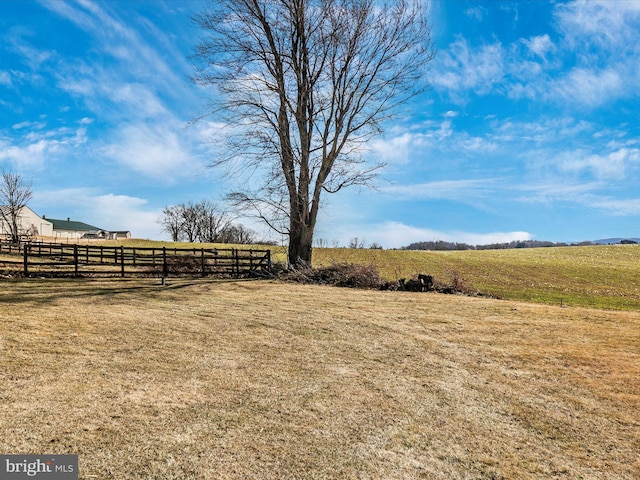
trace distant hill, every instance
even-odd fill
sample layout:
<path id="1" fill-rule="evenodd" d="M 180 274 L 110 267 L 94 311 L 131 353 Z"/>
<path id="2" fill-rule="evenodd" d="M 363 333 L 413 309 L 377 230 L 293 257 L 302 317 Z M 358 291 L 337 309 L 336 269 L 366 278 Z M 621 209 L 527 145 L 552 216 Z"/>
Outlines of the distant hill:
<path id="1" fill-rule="evenodd" d="M 624 241 L 629 241 L 637 243 L 640 243 L 640 238 L 619 237 L 621 238 L 612 238 L 596 240 L 591 243 L 595 244 L 600 245 L 619 244 Z"/>

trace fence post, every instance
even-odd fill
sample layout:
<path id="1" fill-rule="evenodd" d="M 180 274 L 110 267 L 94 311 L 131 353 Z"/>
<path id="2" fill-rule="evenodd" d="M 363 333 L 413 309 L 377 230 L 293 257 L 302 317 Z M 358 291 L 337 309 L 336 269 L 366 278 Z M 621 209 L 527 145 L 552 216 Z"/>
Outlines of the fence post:
<path id="1" fill-rule="evenodd" d="M 26 244 L 23 250 L 24 258 L 24 272 L 25 278 L 28 274 L 28 250 L 26 246 Z"/>
<path id="2" fill-rule="evenodd" d="M 163 286 L 168 274 L 168 267 L 167 260 L 166 247 L 163 247 L 163 271 L 162 269 Z"/>
<path id="3" fill-rule="evenodd" d="M 79 266 L 79 261 L 78 246 L 76 245 L 73 246 L 74 258 L 74 268 L 75 276 L 78 276 Z"/>
<path id="4" fill-rule="evenodd" d="M 203 278 L 205 275 L 205 251 L 203 247 L 201 250 L 201 274 Z"/>
<path id="5" fill-rule="evenodd" d="M 122 246 L 120 247 L 121 267 L 121 277 L 124 278 L 125 274 L 125 264 L 124 251 L 124 247 Z"/>

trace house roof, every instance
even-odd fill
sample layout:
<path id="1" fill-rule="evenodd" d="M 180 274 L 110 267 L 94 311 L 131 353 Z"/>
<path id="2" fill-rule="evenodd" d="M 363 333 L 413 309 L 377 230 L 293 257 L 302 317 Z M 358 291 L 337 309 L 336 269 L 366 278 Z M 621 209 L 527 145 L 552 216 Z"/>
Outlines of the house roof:
<path id="1" fill-rule="evenodd" d="M 29 207 L 25 205 L 20 208 L 19 216 L 23 217 L 25 212 L 29 212 L 36 217 L 40 217 L 42 222 L 48 222 L 49 220 L 43 217 L 41 217 Z M 10 216 L 10 206 L 6 205 L 0 205 L 0 221 L 3 216 Z"/>
<path id="2" fill-rule="evenodd" d="M 53 224 L 53 230 L 72 231 L 84 231 L 82 232 L 99 231 L 103 229 L 82 222 L 69 220 L 63 220 L 47 218 L 45 219 Z"/>
<path id="3" fill-rule="evenodd" d="M 1 205 L 0 206 L 0 210 L 1 210 L 7 214 L 10 212 L 10 206 L 8 205 L 3 205 L 5 204 Z M 38 216 L 32 209 L 25 205 L 21 207 L 20 206 L 20 211 L 25 210 L 26 210 L 32 213 L 37 216 Z"/>

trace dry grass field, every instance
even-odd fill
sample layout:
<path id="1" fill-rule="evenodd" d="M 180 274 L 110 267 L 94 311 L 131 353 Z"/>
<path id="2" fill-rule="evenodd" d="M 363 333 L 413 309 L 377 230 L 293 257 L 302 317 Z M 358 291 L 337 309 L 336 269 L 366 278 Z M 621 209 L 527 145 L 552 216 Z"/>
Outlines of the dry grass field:
<path id="1" fill-rule="evenodd" d="M 467 291 L 505 299 L 548 304 L 640 311 L 640 245 L 610 245 L 604 246 L 564 247 L 499 250 L 441 251 L 383 250 L 334 248 L 314 248 L 313 261 L 315 267 L 349 263 L 376 267 L 382 278 L 388 281 L 414 277 L 419 273 L 434 275 L 436 283 L 443 285 L 457 284 Z M 282 262 L 286 261 L 286 248 L 251 245 L 200 244 L 164 242 L 134 239 L 109 241 L 83 241 L 95 245 L 159 248 L 163 246 L 182 248 L 271 248 L 273 261 Z M 18 270 L 22 268 L 19 256 L 14 266 Z M 3 256 L 0 254 L 0 272 L 3 266 Z"/>
<path id="2" fill-rule="evenodd" d="M 640 312 L 610 311 L 424 293 L 362 291 L 261 281 L 170 280 L 163 288 L 156 279 L 3 280 L 0 296 L 0 451 L 4 453 L 78 453 L 81 479 L 549 479 L 634 479 L 640 477 Z"/>
<path id="3" fill-rule="evenodd" d="M 390 280 L 414 276 L 419 272 L 433 275 L 436 281 L 444 284 L 461 283 L 468 291 L 477 291 L 500 298 L 558 305 L 566 305 L 628 310 L 640 310 L 640 245 L 612 245 L 602 246 L 539 248 L 500 250 L 438 251 L 377 250 L 359 249 L 314 249 L 314 261 L 317 266 L 335 263 L 354 263 L 375 265 L 382 276 Z"/>

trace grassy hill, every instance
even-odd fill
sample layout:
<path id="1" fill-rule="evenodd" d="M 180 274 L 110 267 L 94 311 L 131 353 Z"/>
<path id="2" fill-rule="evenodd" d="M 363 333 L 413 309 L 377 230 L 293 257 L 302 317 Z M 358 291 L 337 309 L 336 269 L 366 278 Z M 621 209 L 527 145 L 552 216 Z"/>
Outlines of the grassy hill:
<path id="1" fill-rule="evenodd" d="M 319 266 L 344 262 L 376 265 L 382 276 L 389 280 L 414 276 L 418 273 L 432 274 L 437 282 L 444 284 L 458 283 L 470 291 L 475 291 L 505 299 L 529 301 L 542 303 L 617 309 L 640 309 L 640 245 L 613 245 L 607 246 L 568 247 L 527 249 L 468 251 L 399 251 L 335 249 L 316 249 L 314 253 L 315 265 Z"/>

